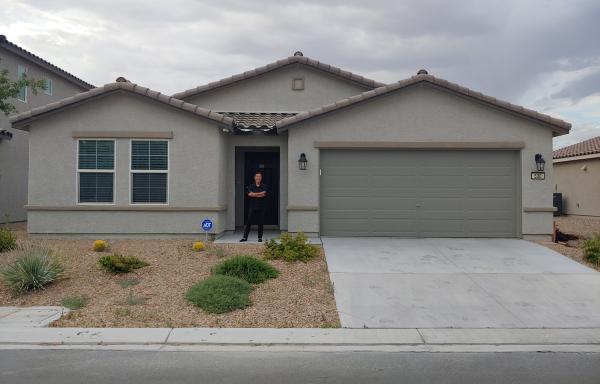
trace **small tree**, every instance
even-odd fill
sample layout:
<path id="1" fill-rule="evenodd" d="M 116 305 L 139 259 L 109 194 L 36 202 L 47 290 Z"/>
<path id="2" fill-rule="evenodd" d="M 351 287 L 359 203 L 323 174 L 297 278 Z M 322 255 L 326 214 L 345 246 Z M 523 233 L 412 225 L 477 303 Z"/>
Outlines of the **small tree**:
<path id="1" fill-rule="evenodd" d="M 38 89 L 46 90 L 46 84 L 44 80 L 39 80 L 32 78 L 28 78 L 26 74 L 24 74 L 16 81 L 12 81 L 9 77 L 8 70 L 5 69 L 0 72 L 0 111 L 7 115 L 17 112 L 16 107 L 10 103 L 10 99 L 16 98 L 23 87 L 30 87 L 33 93 L 36 94 Z"/>

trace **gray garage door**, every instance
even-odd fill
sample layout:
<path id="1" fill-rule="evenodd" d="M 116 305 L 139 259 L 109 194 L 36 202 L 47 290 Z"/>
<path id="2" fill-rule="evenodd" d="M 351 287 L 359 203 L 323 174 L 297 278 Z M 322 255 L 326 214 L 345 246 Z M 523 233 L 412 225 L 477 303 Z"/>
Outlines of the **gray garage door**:
<path id="1" fill-rule="evenodd" d="M 516 237 L 518 233 L 517 214 L 519 205 L 518 185 L 518 157 L 516 151 L 420 151 L 398 150 L 322 150 L 320 156 L 321 171 L 320 186 L 320 212 L 321 234 L 325 236 L 387 236 L 410 237 Z"/>

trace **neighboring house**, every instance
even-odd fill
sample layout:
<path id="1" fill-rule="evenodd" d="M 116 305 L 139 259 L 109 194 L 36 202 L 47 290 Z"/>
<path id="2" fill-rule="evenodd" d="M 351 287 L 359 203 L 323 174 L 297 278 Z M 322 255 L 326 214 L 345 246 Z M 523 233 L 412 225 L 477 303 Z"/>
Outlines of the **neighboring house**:
<path id="1" fill-rule="evenodd" d="M 4 35 L 0 35 L 0 70 L 8 70 L 9 78 L 15 82 L 23 73 L 32 78 L 46 80 L 46 90 L 39 90 L 36 95 L 28 88 L 24 88 L 18 97 L 10 102 L 21 112 L 44 105 L 93 88 L 91 84 L 85 82 L 7 40 Z M 4 221 L 6 216 L 11 221 L 22 221 L 26 219 L 26 212 L 24 207 L 27 203 L 28 135 L 25 131 L 11 128 L 8 117 L 0 112 L 0 222 Z"/>
<path id="2" fill-rule="evenodd" d="M 600 136 L 585 141 L 556 150 L 553 155 L 553 161 L 555 173 L 555 191 L 563 194 L 563 209 L 565 214 L 574 215 L 600 216 Z"/>
<path id="3" fill-rule="evenodd" d="M 267 224 L 283 230 L 328 236 L 492 237 L 548 237 L 552 230 L 552 163 L 547 164 L 545 180 L 531 180 L 536 153 L 548 159 L 552 156 L 552 137 L 569 133 L 569 123 L 493 98 L 429 75 L 423 70 L 409 79 L 386 85 L 297 54 L 293 56 L 235 76 L 175 94 L 170 97 L 129 82 L 123 79 L 13 118 L 13 127 L 31 132 L 31 142 L 28 226 L 30 233 L 51 234 L 199 234 L 202 218 L 211 218 L 215 223 L 212 233 L 216 236 L 244 225 L 245 188 L 256 170 L 262 170 L 271 198 Z"/>

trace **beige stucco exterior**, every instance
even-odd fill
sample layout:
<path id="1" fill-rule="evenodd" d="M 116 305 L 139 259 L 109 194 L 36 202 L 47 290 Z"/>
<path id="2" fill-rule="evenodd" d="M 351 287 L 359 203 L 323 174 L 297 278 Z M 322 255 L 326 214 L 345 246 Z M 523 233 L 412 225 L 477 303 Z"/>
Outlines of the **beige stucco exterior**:
<path id="1" fill-rule="evenodd" d="M 554 169 L 555 191 L 563 194 L 564 213 L 571 215 L 600 216 L 600 155 L 594 156 L 581 156 L 578 160 L 572 159 L 559 159 L 554 161 Z"/>
<path id="2" fill-rule="evenodd" d="M 12 128 L 7 116 L 0 112 L 0 130 L 5 129 L 13 134 L 12 140 L 0 140 L 0 221 L 4 221 L 6 216 L 11 221 L 21 221 L 26 220 L 26 212 L 24 208 L 27 202 L 28 132 Z M 5 49 L 0 46 L 0 70 L 8 70 L 9 78 L 15 82 L 18 78 L 18 65 L 26 66 L 28 77 L 38 79 L 52 79 L 53 85 L 52 96 L 41 90 L 35 95 L 29 88 L 25 102 L 17 99 L 10 100 L 12 104 L 21 112 L 53 102 L 86 90 L 79 86 Z"/>

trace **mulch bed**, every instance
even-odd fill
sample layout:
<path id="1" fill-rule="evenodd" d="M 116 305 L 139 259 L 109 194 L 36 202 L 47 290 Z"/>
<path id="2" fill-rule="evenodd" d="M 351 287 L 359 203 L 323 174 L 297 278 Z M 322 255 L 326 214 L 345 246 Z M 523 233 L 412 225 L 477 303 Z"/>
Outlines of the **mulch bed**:
<path id="1" fill-rule="evenodd" d="M 256 286 L 251 295 L 253 305 L 245 309 L 218 315 L 208 314 L 187 302 L 184 297 L 186 290 L 196 282 L 210 275 L 211 267 L 221 260 L 213 249 L 195 253 L 191 248 L 193 239 L 122 239 L 109 241 L 109 252 L 92 252 L 93 240 L 68 238 L 58 239 L 28 239 L 23 224 L 14 226 L 20 242 L 27 241 L 48 245 L 60 253 L 60 260 L 66 271 L 65 278 L 48 286 L 45 290 L 16 296 L 4 286 L 0 284 L 0 306 L 22 306 L 61 305 L 62 298 L 83 295 L 89 299 L 85 308 L 73 311 L 52 325 L 59 327 L 304 327 L 340 327 L 326 262 L 322 249 L 318 257 L 307 263 L 288 263 L 281 261 L 269 261 L 282 273 L 279 277 Z M 98 264 L 98 257 L 111 252 L 137 256 L 151 265 L 123 275 L 113 275 L 101 269 Z M 225 258 L 237 254 L 248 254 L 260 257 L 264 245 L 244 244 L 225 244 L 220 246 L 227 252 Z M 15 257 L 14 252 L 0 254 L 0 268 Z M 136 285 L 122 289 L 120 281 L 133 279 L 140 282 Z M 131 305 L 131 297 L 146 299 L 144 303 Z"/>

